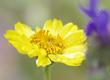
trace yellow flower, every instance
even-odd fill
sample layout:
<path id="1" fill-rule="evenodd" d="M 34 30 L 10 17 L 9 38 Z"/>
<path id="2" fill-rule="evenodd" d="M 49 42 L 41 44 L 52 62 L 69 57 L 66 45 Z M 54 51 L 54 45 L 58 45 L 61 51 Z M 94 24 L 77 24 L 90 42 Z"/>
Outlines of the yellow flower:
<path id="1" fill-rule="evenodd" d="M 29 57 L 34 58 L 32 57 L 36 58 L 36 65 L 40 67 L 44 67 L 53 63 L 54 62 L 60 62 L 70 66 L 79 66 L 85 58 L 86 44 L 85 42 L 86 38 L 84 31 L 80 29 L 78 29 L 77 25 L 73 24 L 74 23 L 69 23 L 63 26 L 62 22 L 60 20 L 54 19 L 53 21 L 51 20 L 46 21 L 43 28 L 38 28 L 38 26 L 34 32 L 31 28 L 31 27 L 28 26 L 19 22 L 15 24 L 15 30 L 8 30 L 5 35 L 4 35 L 7 40 L 8 38 L 9 43 L 10 43 L 17 49 L 19 53 L 28 55 Z"/>

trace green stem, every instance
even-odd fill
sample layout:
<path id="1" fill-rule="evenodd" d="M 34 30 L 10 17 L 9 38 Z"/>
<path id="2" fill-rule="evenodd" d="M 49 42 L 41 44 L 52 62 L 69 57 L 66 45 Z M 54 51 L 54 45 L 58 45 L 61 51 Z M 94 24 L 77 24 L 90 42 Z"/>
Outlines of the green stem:
<path id="1" fill-rule="evenodd" d="M 50 70 L 50 66 L 48 66 L 44 68 L 44 80 L 51 80 Z"/>

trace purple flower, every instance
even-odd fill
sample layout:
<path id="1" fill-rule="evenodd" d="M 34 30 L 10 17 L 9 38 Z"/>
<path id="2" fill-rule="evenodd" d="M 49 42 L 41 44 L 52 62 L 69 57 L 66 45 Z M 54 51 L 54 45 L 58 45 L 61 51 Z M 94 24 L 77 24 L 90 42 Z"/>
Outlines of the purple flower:
<path id="1" fill-rule="evenodd" d="M 89 6 L 87 8 L 81 7 L 82 11 L 88 16 L 90 17 L 90 21 L 88 23 L 85 31 L 87 36 L 91 36 L 93 33 L 94 31 L 99 39 L 100 37 L 100 39 L 102 42 L 102 43 L 106 44 L 110 43 L 110 31 L 109 33 L 108 28 L 109 27 L 110 27 L 109 25 L 108 27 L 109 20 L 109 12 L 108 14 L 107 10 L 101 10 L 97 9 L 97 6 L 98 0 L 90 0 L 89 2 Z"/>

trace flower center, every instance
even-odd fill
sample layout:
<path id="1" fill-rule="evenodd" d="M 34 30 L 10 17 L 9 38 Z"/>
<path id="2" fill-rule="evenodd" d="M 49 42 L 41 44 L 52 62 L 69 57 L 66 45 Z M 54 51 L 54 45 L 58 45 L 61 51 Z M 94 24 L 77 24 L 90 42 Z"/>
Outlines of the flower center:
<path id="1" fill-rule="evenodd" d="M 44 49 L 48 52 L 46 53 L 62 53 L 63 49 L 64 49 L 63 40 L 59 35 L 55 36 L 54 36 L 49 33 L 50 32 L 45 30 L 41 30 L 37 32 L 32 36 L 31 43 L 37 44 L 38 46 L 39 47 Z"/>

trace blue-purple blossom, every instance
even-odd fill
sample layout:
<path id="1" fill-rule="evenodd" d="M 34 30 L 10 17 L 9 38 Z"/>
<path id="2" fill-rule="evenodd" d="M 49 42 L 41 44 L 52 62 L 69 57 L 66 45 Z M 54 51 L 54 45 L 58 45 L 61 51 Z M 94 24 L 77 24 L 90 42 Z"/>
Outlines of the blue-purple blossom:
<path id="1" fill-rule="evenodd" d="M 104 9 L 105 10 L 101 10 L 97 9 L 97 3 L 100 1 L 96 0 L 90 0 L 89 2 L 89 6 L 87 8 L 81 7 L 82 11 L 88 16 L 90 17 L 90 21 L 89 21 L 85 30 L 87 36 L 91 36 L 93 33 L 94 31 L 98 37 L 99 38 L 101 38 L 99 39 L 103 42 L 102 43 L 106 44 L 110 43 L 110 34 L 109 30 L 108 30 L 110 26 L 108 25 L 109 21 L 109 15 L 108 11 Z"/>

